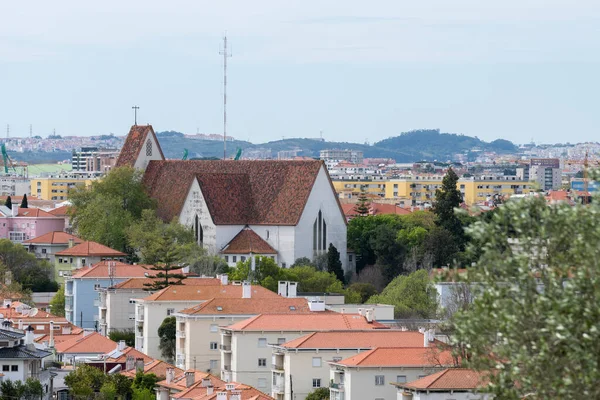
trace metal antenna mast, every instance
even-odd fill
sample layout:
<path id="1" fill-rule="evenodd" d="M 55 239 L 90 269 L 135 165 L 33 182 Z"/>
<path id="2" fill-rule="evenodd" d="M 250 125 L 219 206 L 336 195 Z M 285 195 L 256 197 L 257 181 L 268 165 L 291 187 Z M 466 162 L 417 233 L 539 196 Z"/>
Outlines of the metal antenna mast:
<path id="1" fill-rule="evenodd" d="M 29 131 L 30 135 L 30 138 L 32 138 L 32 132 L 33 132 L 32 128 L 32 124 L 30 124 L 30 133 Z"/>
<path id="2" fill-rule="evenodd" d="M 224 154 L 223 159 L 226 160 L 226 136 L 227 114 L 226 110 L 227 106 L 227 90 L 226 92 L 227 86 L 227 58 L 229 58 L 233 55 L 227 51 L 227 38 L 226 34 L 223 38 L 223 50 L 218 54 L 223 55 L 223 70 L 224 74 L 223 83 L 223 102 L 224 106 L 223 113 L 223 126 Z"/>
<path id="3" fill-rule="evenodd" d="M 137 110 L 141 107 L 137 106 L 132 106 L 132 108 L 134 111 L 134 125 L 137 126 Z"/>

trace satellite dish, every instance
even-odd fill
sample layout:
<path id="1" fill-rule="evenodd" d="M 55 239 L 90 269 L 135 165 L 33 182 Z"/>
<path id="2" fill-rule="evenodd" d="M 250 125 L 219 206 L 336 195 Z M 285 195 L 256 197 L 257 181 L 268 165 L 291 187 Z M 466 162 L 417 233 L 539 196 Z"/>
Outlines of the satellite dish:
<path id="1" fill-rule="evenodd" d="M 39 310 L 37 309 L 39 308 L 32 308 L 30 311 L 29 315 L 33 317 L 34 316 L 37 314 Z"/>

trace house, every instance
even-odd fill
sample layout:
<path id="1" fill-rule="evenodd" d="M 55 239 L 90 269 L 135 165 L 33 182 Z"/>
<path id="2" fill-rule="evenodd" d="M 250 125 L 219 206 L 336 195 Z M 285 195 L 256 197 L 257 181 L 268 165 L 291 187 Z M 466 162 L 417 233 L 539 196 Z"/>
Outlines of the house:
<path id="1" fill-rule="evenodd" d="M 118 348 L 117 343 L 95 332 L 84 331 L 83 337 L 78 336 L 60 343 L 55 343 L 55 349 L 58 362 L 74 365 L 77 363 L 86 361 L 91 358 L 97 358 L 105 354 L 109 353 Z"/>
<path id="2" fill-rule="evenodd" d="M 157 214 L 163 219 L 170 222 L 175 218 L 181 223 L 193 229 L 198 242 L 212 254 L 229 257 L 229 262 L 238 257 L 248 257 L 260 254 L 271 256 L 283 267 L 291 266 L 298 257 L 312 258 L 327 251 L 329 244 L 333 244 L 339 251 L 343 267 L 347 267 L 346 246 L 346 220 L 324 163 L 318 160 L 296 161 L 262 160 L 249 161 L 243 160 L 165 160 L 152 126 L 135 126 L 131 128 L 115 166 L 128 166 L 140 169 L 144 172 L 143 182 L 158 205 Z"/>
<path id="3" fill-rule="evenodd" d="M 141 299 L 151 295 L 155 291 L 150 291 L 148 286 L 157 280 L 151 277 L 145 277 L 143 278 L 130 278 L 126 280 L 109 287 L 99 289 L 99 332 L 106 336 L 113 330 L 128 330 L 133 331 L 135 328 L 135 299 Z M 185 285 L 219 285 L 221 281 L 217 278 L 201 278 L 189 277 L 181 282 Z M 149 271 L 151 274 L 155 271 Z"/>
<path id="4" fill-rule="evenodd" d="M 240 298 L 247 296 L 256 298 L 279 299 L 278 295 L 261 286 L 246 284 L 232 284 L 225 281 L 218 285 L 197 286 L 187 285 L 176 285 L 168 287 L 144 298 L 135 300 L 136 306 L 135 318 L 136 328 L 136 348 L 154 358 L 160 358 L 158 328 L 166 317 L 174 315 L 178 311 L 192 307 L 211 299 L 232 298 Z M 214 323 L 210 328 L 214 332 L 218 332 L 218 324 Z"/>
<path id="5" fill-rule="evenodd" d="M 369 398 L 378 399 L 393 399 L 396 395 L 396 387 L 389 383 L 402 383 L 422 378 L 445 368 L 453 366 L 453 359 L 450 351 L 442 351 L 435 347 L 426 347 L 422 346 L 409 348 L 395 347 L 377 347 L 342 360 L 328 362 L 330 366 L 330 399 L 335 400 L 360 400 Z"/>
<path id="6" fill-rule="evenodd" d="M 131 265 L 116 261 L 102 261 L 91 266 L 87 266 L 74 271 L 73 275 L 65 280 L 65 316 L 68 321 L 83 328 L 99 329 L 99 311 L 98 307 L 100 303 L 99 295 L 99 291 L 103 288 L 111 287 L 118 283 L 126 280 L 130 278 L 139 278 L 154 273 L 142 265 Z"/>
<path id="7" fill-rule="evenodd" d="M 33 330 L 34 335 L 48 334 L 52 331 L 58 333 L 64 330 L 69 330 L 74 327 L 64 317 L 60 317 L 39 309 L 33 308 L 26 304 L 6 298 L 3 300 L 2 307 L 0 307 L 0 313 L 5 321 L 11 322 L 11 327 L 22 331 L 26 328 L 30 326 Z"/>
<path id="8" fill-rule="evenodd" d="M 380 346 L 407 347 L 425 347 L 425 334 L 413 331 L 371 329 L 371 330 L 313 332 L 282 344 L 272 344 L 273 353 L 272 358 L 272 397 L 278 400 L 302 400 L 312 391 L 316 388 L 329 386 L 330 374 L 330 369 L 327 361 L 339 361 Z"/>
<path id="9" fill-rule="evenodd" d="M 84 362 L 88 365 L 94 366 L 107 372 L 108 373 L 114 373 L 122 371 L 133 371 L 131 372 L 143 371 L 145 365 L 153 361 L 153 359 L 131 347 L 126 346 L 125 341 L 118 341 L 117 347 L 106 353 L 96 357 L 89 358 Z"/>
<path id="10" fill-rule="evenodd" d="M 410 208 L 404 208 L 394 204 L 370 202 L 368 206 L 369 208 L 367 215 L 384 215 L 388 214 L 405 215 L 413 213 Z M 356 211 L 357 203 L 343 203 L 342 208 L 348 221 L 360 215 Z"/>
<path id="11" fill-rule="evenodd" d="M 67 277 L 70 277 L 75 269 L 79 269 L 83 267 L 88 267 L 105 260 L 111 260 L 123 263 L 126 258 L 126 254 L 108 247 L 96 242 L 90 241 L 86 241 L 75 245 L 73 241 L 67 249 L 60 251 L 55 254 L 55 280 L 59 283 L 63 283 Z"/>
<path id="12" fill-rule="evenodd" d="M 34 254 L 39 259 L 46 259 L 53 265 L 55 265 L 55 253 L 65 250 L 77 244 L 83 243 L 83 240 L 75 236 L 65 232 L 59 231 L 53 231 L 40 236 L 29 239 L 24 241 L 23 244 L 29 252 Z"/>
<path id="13" fill-rule="evenodd" d="M 20 208 L 17 204 L 13 204 L 11 210 L 5 206 L 0 206 L 0 238 L 9 239 L 15 243 L 22 243 L 27 240 L 51 232 L 64 230 L 64 219 L 60 218 L 40 209 L 32 208 Z"/>
<path id="14" fill-rule="evenodd" d="M 156 392 L 157 394 L 157 400 L 168 400 L 175 399 L 178 394 L 191 388 L 200 386 L 206 388 L 213 387 L 220 387 L 226 384 L 225 382 L 215 376 L 208 373 L 192 370 L 181 371 L 175 368 L 168 368 L 166 372 L 166 376 L 164 380 L 157 382 Z"/>
<path id="15" fill-rule="evenodd" d="M 307 300 L 303 298 L 288 298 L 282 297 L 274 298 L 241 297 L 239 298 L 212 298 L 200 304 L 174 313 L 177 319 L 176 332 L 176 365 L 181 368 L 186 369 L 192 368 L 214 373 L 220 370 L 221 355 L 219 351 L 220 335 L 218 328 L 227 326 L 254 316 L 266 313 L 287 314 L 310 313 Z"/>
<path id="16" fill-rule="evenodd" d="M 201 383 L 196 384 L 171 397 L 174 399 L 183 400 L 273 400 L 272 397 L 251 386 L 234 382 L 228 382 L 217 387 L 211 386 L 203 386 Z"/>
<path id="17" fill-rule="evenodd" d="M 465 400 L 489 400 L 493 399 L 493 395 L 480 392 L 489 382 L 488 373 L 462 368 L 450 368 L 410 382 L 402 383 L 392 383 L 397 389 L 397 400 L 435 400 L 442 399 Z"/>
<path id="18" fill-rule="evenodd" d="M 320 331 L 342 331 L 384 329 L 388 329 L 379 323 L 361 315 L 333 313 L 325 310 L 324 303 L 310 302 L 309 309 L 314 312 L 299 314 L 290 313 L 282 314 L 261 314 L 221 329 L 221 378 L 227 381 L 245 382 L 267 393 L 272 393 L 272 374 L 270 366 L 267 362 L 272 360 L 272 350 L 268 344 L 280 345 L 310 333 Z"/>
<path id="19" fill-rule="evenodd" d="M 155 374 L 159 380 L 163 380 L 166 378 L 168 370 L 172 370 L 174 375 L 172 376 L 183 374 L 184 371 L 176 367 L 161 360 L 154 359 L 149 362 L 144 362 L 142 370 L 144 374 Z M 138 370 L 135 366 L 132 368 L 129 366 L 122 370 L 121 375 L 128 377 L 133 379 L 135 376 Z"/>
<path id="20" fill-rule="evenodd" d="M 73 230 L 71 222 L 71 217 L 69 213 L 71 206 L 68 204 L 66 204 L 53 209 L 52 209 L 48 211 L 49 213 L 61 218 L 63 218 L 65 222 L 65 229 L 64 227 L 65 232 L 73 233 L 72 232 Z"/>

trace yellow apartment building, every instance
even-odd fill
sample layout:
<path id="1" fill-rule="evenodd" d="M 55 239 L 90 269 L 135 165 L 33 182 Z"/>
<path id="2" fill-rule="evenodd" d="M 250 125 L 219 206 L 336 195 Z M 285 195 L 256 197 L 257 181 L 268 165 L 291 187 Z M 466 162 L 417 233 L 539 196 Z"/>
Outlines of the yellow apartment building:
<path id="1" fill-rule="evenodd" d="M 342 198 L 357 198 L 363 189 L 368 194 L 376 195 L 383 198 L 386 197 L 386 192 L 387 180 L 382 176 L 381 179 L 371 180 L 334 180 L 333 183 L 336 193 Z"/>
<path id="2" fill-rule="evenodd" d="M 93 179 L 87 176 L 69 175 L 68 176 L 41 178 L 33 178 L 30 180 L 31 188 L 31 194 L 39 199 L 46 200 L 66 200 L 68 196 L 68 191 L 78 185 L 90 186 L 93 180 Z"/>

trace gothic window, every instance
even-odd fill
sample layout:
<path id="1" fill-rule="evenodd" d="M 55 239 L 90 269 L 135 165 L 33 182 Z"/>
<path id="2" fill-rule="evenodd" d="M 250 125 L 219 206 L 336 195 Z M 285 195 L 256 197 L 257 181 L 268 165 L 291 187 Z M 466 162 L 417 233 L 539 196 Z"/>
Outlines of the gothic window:
<path id="1" fill-rule="evenodd" d="M 322 211 L 319 211 L 316 219 L 313 225 L 313 248 L 314 252 L 319 252 L 327 250 L 327 226 L 322 214 Z"/>
<path id="2" fill-rule="evenodd" d="M 195 216 L 194 225 L 194 230 L 195 238 L 198 244 L 202 244 L 203 242 L 203 229 L 201 224 L 200 223 L 198 215 Z"/>
<path id="3" fill-rule="evenodd" d="M 149 138 L 146 143 L 146 156 L 152 156 L 152 142 Z"/>

